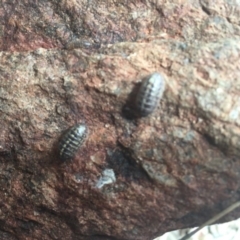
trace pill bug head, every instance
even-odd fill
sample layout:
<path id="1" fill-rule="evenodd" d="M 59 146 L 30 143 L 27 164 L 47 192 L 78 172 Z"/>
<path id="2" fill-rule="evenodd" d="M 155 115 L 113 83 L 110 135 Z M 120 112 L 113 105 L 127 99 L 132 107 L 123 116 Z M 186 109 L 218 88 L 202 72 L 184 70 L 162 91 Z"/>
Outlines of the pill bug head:
<path id="1" fill-rule="evenodd" d="M 65 161 L 69 159 L 73 159 L 77 152 L 84 142 L 87 136 L 87 126 L 84 124 L 77 124 L 69 129 L 62 137 L 59 142 L 59 156 L 62 161 Z"/>
<path id="2" fill-rule="evenodd" d="M 139 116 L 144 117 L 152 113 L 157 106 L 159 102 L 163 95 L 165 88 L 165 81 L 162 75 L 158 73 L 154 73 L 144 79 L 143 80 L 139 89 L 136 99 L 135 105 L 137 113 Z"/>

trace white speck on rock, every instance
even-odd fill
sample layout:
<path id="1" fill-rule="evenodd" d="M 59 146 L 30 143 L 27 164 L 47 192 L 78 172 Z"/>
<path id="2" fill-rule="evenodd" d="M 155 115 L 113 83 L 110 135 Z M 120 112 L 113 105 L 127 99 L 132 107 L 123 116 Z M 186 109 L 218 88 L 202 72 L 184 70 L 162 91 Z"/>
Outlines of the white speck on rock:
<path id="1" fill-rule="evenodd" d="M 102 176 L 99 179 L 96 185 L 96 187 L 100 189 L 101 188 L 105 185 L 110 184 L 116 182 L 116 179 L 114 171 L 111 169 L 106 169 L 102 172 Z"/>

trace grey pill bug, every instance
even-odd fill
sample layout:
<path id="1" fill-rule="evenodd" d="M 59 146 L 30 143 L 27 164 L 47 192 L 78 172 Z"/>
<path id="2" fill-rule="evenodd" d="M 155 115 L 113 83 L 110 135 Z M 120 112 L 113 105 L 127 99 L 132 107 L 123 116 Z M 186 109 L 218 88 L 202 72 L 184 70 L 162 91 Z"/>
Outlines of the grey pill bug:
<path id="1" fill-rule="evenodd" d="M 135 106 L 138 114 L 142 117 L 144 117 L 152 113 L 157 106 L 159 102 L 163 95 L 165 88 L 165 81 L 162 75 L 156 72 L 144 79 L 143 80 L 140 87 L 137 95 L 136 98 Z"/>
<path id="2" fill-rule="evenodd" d="M 84 142 L 87 136 L 87 132 L 88 130 L 86 125 L 84 124 L 77 124 L 69 129 L 63 136 L 60 140 L 59 143 L 59 155 L 61 160 L 64 161 L 69 159 L 73 159 L 77 152 Z"/>

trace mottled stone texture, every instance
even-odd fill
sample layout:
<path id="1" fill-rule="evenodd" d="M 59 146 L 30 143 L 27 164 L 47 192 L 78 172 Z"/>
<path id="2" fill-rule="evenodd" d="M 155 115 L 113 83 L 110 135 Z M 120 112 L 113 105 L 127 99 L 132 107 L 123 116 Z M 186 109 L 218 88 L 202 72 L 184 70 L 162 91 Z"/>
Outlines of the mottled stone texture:
<path id="1" fill-rule="evenodd" d="M 198 225 L 240 198 L 240 190 L 240 54 L 239 1 L 217 0 L 192 1 L 122 0 L 88 0 L 3 0 L 0 6 L 0 113 L 0 239 L 35 239 L 96 240 L 100 239 L 131 240 L 150 240 L 170 230 Z M 160 72 L 166 80 L 166 90 L 160 104 L 153 114 L 145 118 L 132 117 L 133 98 L 142 79 L 153 72 Z M 77 123 L 87 124 L 89 131 L 87 140 L 72 161 L 60 162 L 58 154 L 58 142 L 63 133 Z M 224 220 L 229 220 L 240 216 L 240 212 L 236 211 Z M 111 174 L 105 177 L 106 170 Z"/>

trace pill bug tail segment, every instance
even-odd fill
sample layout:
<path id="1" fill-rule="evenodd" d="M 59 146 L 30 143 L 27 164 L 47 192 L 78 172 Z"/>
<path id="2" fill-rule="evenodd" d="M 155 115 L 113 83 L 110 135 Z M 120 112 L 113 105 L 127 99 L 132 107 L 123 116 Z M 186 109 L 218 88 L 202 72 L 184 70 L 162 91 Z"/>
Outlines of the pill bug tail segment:
<path id="1" fill-rule="evenodd" d="M 62 161 L 73 159 L 77 152 L 84 142 L 87 136 L 87 126 L 84 124 L 77 124 L 69 129 L 62 137 L 59 142 L 59 156 Z"/>
<path id="2" fill-rule="evenodd" d="M 135 106 L 138 115 L 142 117 L 148 116 L 150 114 L 154 111 L 162 97 L 165 90 L 165 81 L 163 77 L 160 73 L 155 72 L 149 76 L 144 79 L 143 80 L 140 87 L 136 97 Z"/>

